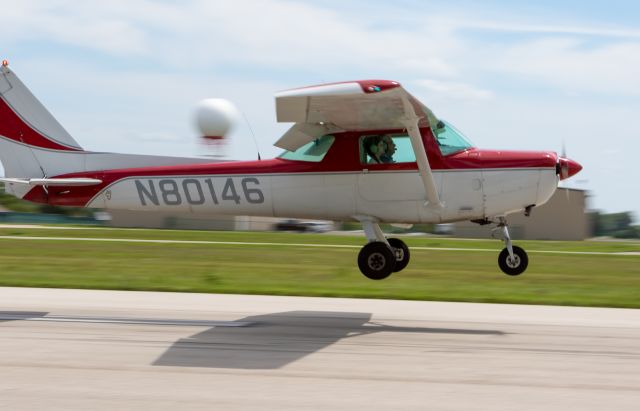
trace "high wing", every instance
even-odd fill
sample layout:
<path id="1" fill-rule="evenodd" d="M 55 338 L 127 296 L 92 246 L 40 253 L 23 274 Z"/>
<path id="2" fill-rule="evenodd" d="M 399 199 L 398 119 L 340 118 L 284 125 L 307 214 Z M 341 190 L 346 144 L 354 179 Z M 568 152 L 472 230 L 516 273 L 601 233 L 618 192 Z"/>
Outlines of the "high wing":
<path id="1" fill-rule="evenodd" d="M 283 91 L 276 94 L 276 103 L 277 121 L 298 123 L 295 127 L 299 130 L 302 124 L 314 126 L 322 126 L 342 131 L 367 130 L 399 128 L 405 128 L 407 116 L 417 115 L 421 120 L 420 126 L 425 126 L 438 121 L 432 112 L 418 100 L 406 91 L 398 82 L 386 80 L 368 80 L 320 85 Z M 292 150 L 316 138 L 315 130 L 309 130 L 313 136 L 303 143 L 285 134 L 275 145 L 285 149 Z M 406 100 L 414 110 L 408 114 L 405 109 Z"/>
<path id="2" fill-rule="evenodd" d="M 283 91 L 276 94 L 277 122 L 291 122 L 296 123 L 274 144 L 278 147 L 292 151 L 323 135 L 336 132 L 384 129 L 406 129 L 410 137 L 422 180 L 425 187 L 426 199 L 429 205 L 442 207 L 420 133 L 419 128 L 437 124 L 438 120 L 428 108 L 404 89 L 398 82 L 386 80 L 368 80 L 327 84 Z"/>

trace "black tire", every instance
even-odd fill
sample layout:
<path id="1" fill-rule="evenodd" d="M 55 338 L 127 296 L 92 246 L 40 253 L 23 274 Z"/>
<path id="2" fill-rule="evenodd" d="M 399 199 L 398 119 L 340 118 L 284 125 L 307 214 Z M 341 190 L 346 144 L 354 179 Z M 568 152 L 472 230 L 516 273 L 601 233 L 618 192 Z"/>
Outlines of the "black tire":
<path id="1" fill-rule="evenodd" d="M 512 276 L 516 276 L 524 272 L 528 265 L 528 257 L 526 252 L 521 248 L 513 245 L 514 260 L 516 261 L 511 261 L 508 250 L 507 248 L 504 248 L 499 255 L 498 259 L 498 263 L 501 270 L 506 274 Z"/>
<path id="2" fill-rule="evenodd" d="M 394 253 L 392 251 L 384 242 L 370 242 L 362 248 L 358 256 L 358 265 L 362 273 L 368 278 L 374 280 L 381 280 L 388 277 L 394 270 L 396 261 Z"/>
<path id="3" fill-rule="evenodd" d="M 388 241 L 395 255 L 396 259 L 395 265 L 394 272 L 398 272 L 404 269 L 408 265 L 410 258 L 410 252 L 408 246 L 401 240 L 397 238 L 389 238 Z"/>

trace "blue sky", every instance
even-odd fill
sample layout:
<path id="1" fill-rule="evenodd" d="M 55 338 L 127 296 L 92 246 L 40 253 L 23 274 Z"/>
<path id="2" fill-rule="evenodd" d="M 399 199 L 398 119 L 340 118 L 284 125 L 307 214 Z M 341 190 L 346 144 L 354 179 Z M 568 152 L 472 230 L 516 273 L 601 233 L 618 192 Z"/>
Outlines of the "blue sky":
<path id="1" fill-rule="evenodd" d="M 560 150 L 564 143 L 568 154 L 586 168 L 567 185 L 592 191 L 591 207 L 611 212 L 631 210 L 640 218 L 639 170 L 636 166 L 640 132 L 640 4 L 632 1 L 589 2 L 585 1 L 425 1 L 409 0 L 389 2 L 320 0 L 316 1 L 137 1 L 83 2 L 59 0 L 17 2 L 2 0 L 0 19 L 0 57 L 8 59 L 20 77 L 84 147 L 93 150 L 193 156 L 206 154 L 192 125 L 192 109 L 198 101 L 211 96 L 231 99 L 249 120 L 264 158 L 280 153 L 271 145 L 289 126 L 275 123 L 273 93 L 279 90 L 324 82 L 371 78 L 396 79 L 434 111 L 466 133 L 477 146 L 485 148 Z M 232 158 L 247 159 L 256 158 L 250 128 L 240 122 L 230 135 L 228 153 Z"/>

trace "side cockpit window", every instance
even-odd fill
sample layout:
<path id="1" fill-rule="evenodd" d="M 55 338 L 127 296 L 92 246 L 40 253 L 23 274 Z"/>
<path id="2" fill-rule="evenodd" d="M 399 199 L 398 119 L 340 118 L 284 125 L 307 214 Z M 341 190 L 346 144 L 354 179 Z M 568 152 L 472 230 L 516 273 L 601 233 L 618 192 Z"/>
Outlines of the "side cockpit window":
<path id="1" fill-rule="evenodd" d="M 362 164 L 377 164 L 406 163 L 415 162 L 416 158 L 408 135 L 400 135 L 380 134 L 378 135 L 367 135 L 360 138 L 360 160 Z"/>
<path id="2" fill-rule="evenodd" d="M 472 148 L 473 146 L 467 138 L 463 134 L 450 124 L 440 119 L 432 129 L 434 135 L 439 147 L 441 153 L 445 156 L 463 151 Z"/>
<path id="3" fill-rule="evenodd" d="M 317 162 L 322 161 L 335 139 L 333 136 L 325 135 L 306 144 L 293 151 L 286 151 L 278 157 L 282 159 L 298 161 Z"/>

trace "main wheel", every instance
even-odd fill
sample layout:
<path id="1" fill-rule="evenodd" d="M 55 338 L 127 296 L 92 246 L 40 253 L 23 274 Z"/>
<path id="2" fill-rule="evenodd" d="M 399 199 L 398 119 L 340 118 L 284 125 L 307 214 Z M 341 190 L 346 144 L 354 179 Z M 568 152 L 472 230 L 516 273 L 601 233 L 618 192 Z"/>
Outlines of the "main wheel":
<path id="1" fill-rule="evenodd" d="M 389 238 L 388 241 L 395 255 L 396 259 L 395 265 L 394 272 L 398 272 L 404 269 L 408 265 L 410 258 L 410 254 L 408 246 L 401 240 L 397 238 Z"/>
<path id="2" fill-rule="evenodd" d="M 504 248 L 499 255 L 498 259 L 498 263 L 501 270 L 508 275 L 512 276 L 516 276 L 524 272 L 528 265 L 528 257 L 526 252 L 522 248 L 515 246 L 513 246 L 514 259 L 511 259 L 507 248 Z"/>
<path id="3" fill-rule="evenodd" d="M 358 265 L 361 271 L 367 278 L 375 280 L 381 280 L 389 276 L 394 270 L 396 259 L 393 252 L 384 242 L 370 242 L 362 248 L 358 256 Z"/>

